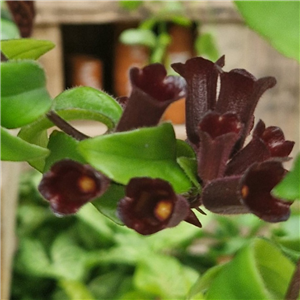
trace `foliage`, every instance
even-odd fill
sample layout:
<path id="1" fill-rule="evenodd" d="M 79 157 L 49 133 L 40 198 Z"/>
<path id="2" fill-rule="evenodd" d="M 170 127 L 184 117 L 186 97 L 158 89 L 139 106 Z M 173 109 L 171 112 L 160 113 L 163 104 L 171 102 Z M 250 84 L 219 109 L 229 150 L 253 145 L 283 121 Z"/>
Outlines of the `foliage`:
<path id="1" fill-rule="evenodd" d="M 272 46 L 280 52 L 288 57 L 290 57 L 300 61 L 299 50 L 299 17 L 300 5 L 299 1 L 235 1 L 236 6 L 249 26 L 256 31 L 270 42 Z"/>
<path id="2" fill-rule="evenodd" d="M 67 158 L 83 164 L 89 164 L 112 180 L 109 190 L 86 205 L 75 215 L 59 219 L 52 214 L 38 192 L 36 186 L 41 177 L 38 173 L 25 175 L 21 184 L 21 198 L 18 210 L 18 229 L 19 247 L 15 261 L 12 295 L 12 299 L 146 299 L 255 299 L 281 299 L 285 297 L 295 269 L 295 263 L 300 259 L 299 218 L 299 208 L 296 201 L 289 220 L 278 225 L 267 225 L 252 215 L 231 218 L 211 215 L 201 218 L 203 231 L 184 223 L 175 228 L 168 228 L 152 236 L 142 236 L 122 225 L 117 213 L 118 200 L 128 192 L 125 186 L 133 176 L 153 177 L 169 181 L 176 192 L 187 197 L 190 201 L 200 195 L 203 182 L 198 179 L 196 158 L 200 155 L 209 156 L 212 152 L 196 154 L 193 147 L 182 141 L 176 140 L 172 124 L 166 124 L 127 131 L 114 132 L 118 123 L 122 123 L 123 109 L 114 98 L 102 91 L 86 87 L 80 87 L 65 91 L 52 100 L 47 92 L 45 71 L 35 60 L 54 47 L 50 41 L 22 40 L 2 40 L 1 48 L 8 61 L 1 63 L 1 115 L 2 160 L 25 161 L 42 173 L 48 172 L 58 161 Z M 153 61 L 161 60 L 169 41 L 164 23 L 160 27 L 158 37 L 153 34 L 152 30 L 161 15 L 156 18 L 146 20 L 136 32 L 127 32 L 130 42 L 146 43 L 140 39 L 148 35 L 146 42 L 153 50 Z M 300 160 L 298 156 L 293 169 L 273 191 L 279 197 L 290 200 L 299 199 L 299 168 Z M 87 119 L 99 121 L 107 126 L 107 134 L 93 138 L 87 138 L 65 123 L 75 119 Z M 216 113 L 203 126 L 216 121 L 222 130 L 214 132 L 219 143 L 224 143 L 223 132 L 234 141 L 241 127 L 237 120 L 222 118 Z M 255 27 L 260 32 L 262 27 L 266 30 L 265 34 L 288 55 L 294 57 L 295 42 L 291 38 L 282 48 L 282 34 L 274 34 L 276 26 Z M 171 6 L 167 3 L 162 15 L 172 10 L 172 22 L 188 25 L 189 21 L 179 16 L 181 2 L 175 1 Z M 204 35 L 198 46 L 201 52 L 216 56 L 216 50 L 210 35 Z M 203 131 L 203 138 L 214 151 L 218 151 L 213 140 Z M 47 132 L 50 127 L 63 124 L 64 132 L 54 131 L 49 137 Z M 15 37 L 14 30 L 5 23 L 8 19 L 2 18 L 9 37 Z M 139 7 L 141 0 L 131 4 L 127 0 L 124 6 L 131 10 Z M 251 6 L 245 15 L 250 25 L 254 14 Z M 250 3 L 236 3 L 242 12 Z M 280 150 L 284 149 L 287 141 L 280 139 Z M 228 75 L 249 77 L 245 72 Z M 162 87 L 158 96 L 168 95 Z M 9 129 L 19 129 L 17 137 Z M 146 193 L 140 195 L 143 201 L 148 198 Z M 192 218 L 186 220 L 200 227 Z M 221 69 L 222 59 L 215 64 Z M 248 189 L 243 189 L 244 194 L 248 197 Z M 258 10 L 263 6 L 256 5 L 253 9 Z M 290 203 L 279 202 L 289 208 Z M 183 65 L 176 67 L 183 72 Z M 270 133 L 272 129 L 266 127 L 266 132 Z M 213 132 L 214 126 L 208 126 Z M 272 35 L 268 35 L 271 27 Z M 149 95 L 154 91 L 150 88 Z"/>
<path id="3" fill-rule="evenodd" d="M 253 216 L 244 216 L 235 218 L 206 216 L 203 231 L 184 223 L 151 236 L 142 236 L 124 226 L 120 226 L 98 214 L 93 205 L 86 205 L 77 215 L 57 219 L 50 211 L 35 187 L 42 176 L 37 172 L 29 171 L 21 177 L 20 200 L 17 216 L 19 247 L 14 263 L 12 299 L 71 299 L 154 299 L 241 299 L 241 294 L 246 293 L 246 300 L 258 295 L 264 297 L 258 299 L 282 299 L 294 269 L 293 260 L 300 256 L 300 240 L 296 224 L 300 222 L 300 210 L 295 208 L 291 219 L 280 225 L 268 225 Z M 265 239 L 271 237 L 272 243 Z"/>

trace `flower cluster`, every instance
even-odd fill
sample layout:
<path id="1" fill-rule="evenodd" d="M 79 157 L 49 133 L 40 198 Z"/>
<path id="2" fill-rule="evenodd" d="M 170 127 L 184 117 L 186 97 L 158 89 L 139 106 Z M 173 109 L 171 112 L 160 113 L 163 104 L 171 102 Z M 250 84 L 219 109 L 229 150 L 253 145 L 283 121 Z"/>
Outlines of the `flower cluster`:
<path id="1" fill-rule="evenodd" d="M 160 64 L 152 64 L 142 69 L 132 68 L 130 74 L 132 89 L 130 96 L 120 100 L 124 110 L 121 118 L 115 129 L 116 132 L 126 131 L 142 127 L 157 126 L 166 108 L 173 102 L 186 96 L 186 122 L 187 142 L 196 152 L 199 183 L 202 187 L 202 192 L 193 197 L 176 194 L 171 186 L 167 181 L 157 178 L 140 177 L 131 179 L 125 188 L 125 197 L 119 201 L 117 213 L 124 224 L 142 234 L 152 234 L 165 228 L 175 226 L 184 220 L 201 228 L 201 224 L 192 210 L 194 207 L 202 213 L 201 206 L 215 213 L 226 214 L 252 213 L 269 222 L 285 221 L 289 216 L 291 203 L 273 197 L 271 191 L 276 184 L 280 182 L 287 172 L 282 165 L 292 150 L 294 142 L 286 141 L 280 127 L 266 127 L 261 119 L 254 128 L 254 111 L 259 99 L 266 90 L 274 86 L 277 81 L 272 77 L 257 79 L 245 70 L 235 69 L 229 72 L 222 71 L 224 56 L 215 63 L 200 57 L 189 59 L 185 64 L 177 63 L 171 66 L 182 76 L 167 76 L 165 68 Z M 82 205 L 102 195 L 107 189 L 110 179 L 89 166 L 68 160 L 55 163 L 49 172 L 45 173 L 39 188 L 40 192 L 51 204 L 52 209 L 59 214 L 75 213 Z M 252 138 L 249 143 L 245 144 L 246 139 L 252 131 Z M 217 93 L 217 83 L 220 79 L 220 89 Z"/>

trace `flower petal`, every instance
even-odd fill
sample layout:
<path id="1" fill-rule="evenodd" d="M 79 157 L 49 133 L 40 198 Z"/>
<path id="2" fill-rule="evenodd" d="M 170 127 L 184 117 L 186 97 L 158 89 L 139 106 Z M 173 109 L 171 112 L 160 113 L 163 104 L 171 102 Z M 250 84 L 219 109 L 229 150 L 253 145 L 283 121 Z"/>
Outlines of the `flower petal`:
<path id="1" fill-rule="evenodd" d="M 43 197 L 50 202 L 50 205 L 54 213 L 60 216 L 76 213 L 81 206 L 99 196 L 105 192 L 109 185 L 109 180 L 103 175 L 88 165 L 84 165 L 68 159 L 64 159 L 54 164 L 49 171 L 44 174 L 38 188 Z"/>
<path id="2" fill-rule="evenodd" d="M 215 109 L 217 81 L 219 71 L 218 70 L 219 66 L 212 62 L 201 57 L 198 57 L 187 60 L 185 64 L 179 63 L 172 64 L 172 68 L 178 73 L 185 78 L 187 85 L 186 110 L 186 125 L 187 135 L 190 142 L 197 145 L 199 141 L 198 130 L 198 125 L 201 120 L 207 111 Z M 217 63 L 222 65 L 225 62 L 221 58 Z"/>
<path id="3" fill-rule="evenodd" d="M 185 198 L 175 194 L 171 185 L 165 180 L 142 177 L 140 178 L 132 178 L 126 188 L 126 197 L 120 200 L 118 208 L 118 214 L 120 218 L 127 227 L 131 228 L 144 235 L 148 235 L 159 231 L 168 227 L 172 227 L 177 225 L 186 218 L 189 212 L 189 205 Z"/>
<path id="4" fill-rule="evenodd" d="M 242 203 L 248 207 L 251 211 L 253 213 L 263 220 L 270 222 L 278 222 L 287 220 L 290 215 L 290 206 L 292 202 L 283 201 L 272 196 L 271 191 L 283 178 L 286 173 L 280 162 L 274 161 L 265 161 L 267 162 L 257 163 L 251 166 L 243 176 L 240 183 L 240 188 L 242 199 Z"/>
<path id="5" fill-rule="evenodd" d="M 229 177 L 220 178 L 216 179 L 207 184 L 203 190 L 201 199 L 204 207 L 212 212 L 220 214 L 236 214 L 249 213 L 250 211 L 246 206 L 241 204 L 241 196 L 238 189 L 241 177 L 242 176 L 233 176 Z"/>
<path id="6" fill-rule="evenodd" d="M 117 126 L 116 131 L 126 131 L 142 127 L 154 126 L 158 124 L 166 108 L 173 102 L 185 96 L 185 83 L 184 79 L 177 76 L 166 76 L 167 73 L 163 65 L 159 64 L 152 64 L 141 69 L 135 68 L 130 69 L 130 78 L 132 86 L 132 90 L 121 118 Z"/>
<path id="7" fill-rule="evenodd" d="M 284 135 L 283 131 L 278 127 L 276 126 L 270 126 L 266 128 L 264 122 L 260 120 L 256 127 L 254 131 L 254 136 L 258 136 L 264 141 L 270 152 L 270 156 L 273 157 L 287 157 L 291 152 L 293 148 L 294 144 L 294 142 L 290 141 L 286 141 Z"/>
<path id="8" fill-rule="evenodd" d="M 250 132 L 253 121 L 253 116 L 255 108 L 260 98 L 265 91 L 276 84 L 275 78 L 271 77 L 267 77 L 256 80 L 254 76 L 245 70 L 241 69 L 235 69 L 228 72 L 223 72 L 220 74 L 221 86 L 218 100 L 216 106 L 216 111 L 217 111 L 223 114 L 227 112 L 236 113 L 244 125 L 243 132 L 235 150 L 239 150 L 242 146 L 246 137 Z"/>
<path id="9" fill-rule="evenodd" d="M 199 125 L 200 145 L 198 151 L 198 174 L 202 181 L 206 184 L 210 181 L 224 175 L 226 164 L 229 158 L 233 148 L 240 135 L 240 131 L 242 130 L 242 126 L 235 114 L 227 114 L 221 115 L 215 112 L 208 112 Z"/>

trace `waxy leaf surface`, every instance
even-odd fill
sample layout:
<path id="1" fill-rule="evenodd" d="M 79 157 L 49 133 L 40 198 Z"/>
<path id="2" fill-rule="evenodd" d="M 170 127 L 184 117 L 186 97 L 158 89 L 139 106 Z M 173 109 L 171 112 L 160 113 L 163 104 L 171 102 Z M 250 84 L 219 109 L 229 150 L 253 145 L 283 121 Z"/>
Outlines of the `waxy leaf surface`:
<path id="1" fill-rule="evenodd" d="M 274 194 L 278 197 L 283 199 L 292 200 L 300 200 L 300 154 L 299 154 L 294 163 L 294 165 L 292 169 L 286 176 L 273 190 Z"/>
<path id="2" fill-rule="evenodd" d="M 143 177 L 160 178 L 169 181 L 177 193 L 187 192 L 191 187 L 191 183 L 176 161 L 176 143 L 175 134 L 172 125 L 167 123 L 157 127 L 143 128 L 131 131 L 101 136 L 85 140 L 79 143 L 79 150 L 84 158 L 94 167 L 116 182 L 123 184 L 127 184 L 132 177 Z"/>
<path id="3" fill-rule="evenodd" d="M 24 39 L 13 39 L 9 40 L 1 40 L 1 50 L 7 58 L 11 60 L 14 59 L 31 59 L 36 60 L 45 53 L 54 48 L 56 46 L 53 42 L 46 40 Z"/>
<path id="4" fill-rule="evenodd" d="M 5 129 L 1 127 L 1 160 L 6 161 L 29 161 L 33 159 L 40 158 L 44 158 L 49 154 L 49 150 L 29 143 L 25 141 L 18 137 L 12 135 Z"/>
<path id="5" fill-rule="evenodd" d="M 54 99 L 54 110 L 59 113 L 60 116 L 67 120 L 80 119 L 86 119 L 95 120 L 104 123 L 109 129 L 114 127 L 118 121 L 122 113 L 122 109 L 115 99 L 110 96 L 104 92 L 90 87 L 77 87 L 72 89 L 64 91 Z"/>
<path id="6" fill-rule="evenodd" d="M 230 300 L 249 299 L 284 299 L 284 297 L 294 271 L 294 264 L 286 257 L 282 253 L 278 248 L 266 240 L 260 239 L 255 239 L 248 245 L 240 250 L 231 262 L 230 262 L 223 268 L 219 272 L 209 288 L 205 299 L 226 299 Z"/>
<path id="7" fill-rule="evenodd" d="M 24 126 L 34 121 L 49 110 L 51 105 L 51 99 L 46 89 L 46 86 L 44 70 L 36 63 L 32 61 L 13 61 L 9 62 L 1 63 L 1 123 L 3 127 L 10 128 L 16 128 Z"/>
<path id="8" fill-rule="evenodd" d="M 249 26 L 269 41 L 273 47 L 286 56 L 293 58 L 299 61 L 300 60 L 299 51 L 299 13 L 300 5 L 299 1 L 235 1 L 235 4 Z"/>

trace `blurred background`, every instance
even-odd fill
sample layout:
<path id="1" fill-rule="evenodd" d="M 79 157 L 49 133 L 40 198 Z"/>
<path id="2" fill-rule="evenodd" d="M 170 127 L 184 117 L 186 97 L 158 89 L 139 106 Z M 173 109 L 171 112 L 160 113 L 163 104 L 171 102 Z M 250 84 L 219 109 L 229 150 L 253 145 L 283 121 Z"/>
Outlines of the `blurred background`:
<path id="1" fill-rule="evenodd" d="M 259 234 L 279 240 L 283 236 L 294 238 L 299 232 L 295 225 L 299 218 L 280 225 L 266 225 L 255 217 L 227 218 L 211 216 L 200 218 L 205 227 L 203 231 L 185 224 L 150 237 L 143 237 L 96 214 L 92 206 L 86 206 L 78 215 L 62 219 L 53 216 L 35 188 L 41 176 L 24 165 L 4 162 L 2 166 L 2 210 L 1 248 L 2 299 L 25 300 L 48 299 L 181 299 L 186 296 L 201 273 L 222 262 L 229 260 L 236 251 L 252 237 Z M 128 71 L 131 66 L 141 67 L 154 62 L 163 63 L 171 75 L 170 63 L 183 62 L 196 54 L 214 60 L 225 54 L 225 71 L 243 67 L 256 77 L 273 76 L 277 79 L 277 85 L 263 95 L 256 110 L 256 121 L 263 119 L 267 126 L 276 125 L 283 129 L 286 139 L 297 141 L 291 156 L 299 152 L 299 64 L 296 60 L 283 56 L 259 35 L 247 27 L 233 2 L 227 1 L 35 1 L 36 14 L 32 38 L 52 40 L 57 46 L 39 60 L 46 71 L 49 92 L 53 98 L 67 88 L 84 85 L 102 89 L 115 97 L 129 94 Z M 178 138 L 185 139 L 184 118 L 184 98 L 171 106 L 163 118 L 174 122 Z M 89 135 L 99 134 L 99 124 L 77 122 L 76 126 Z"/>

